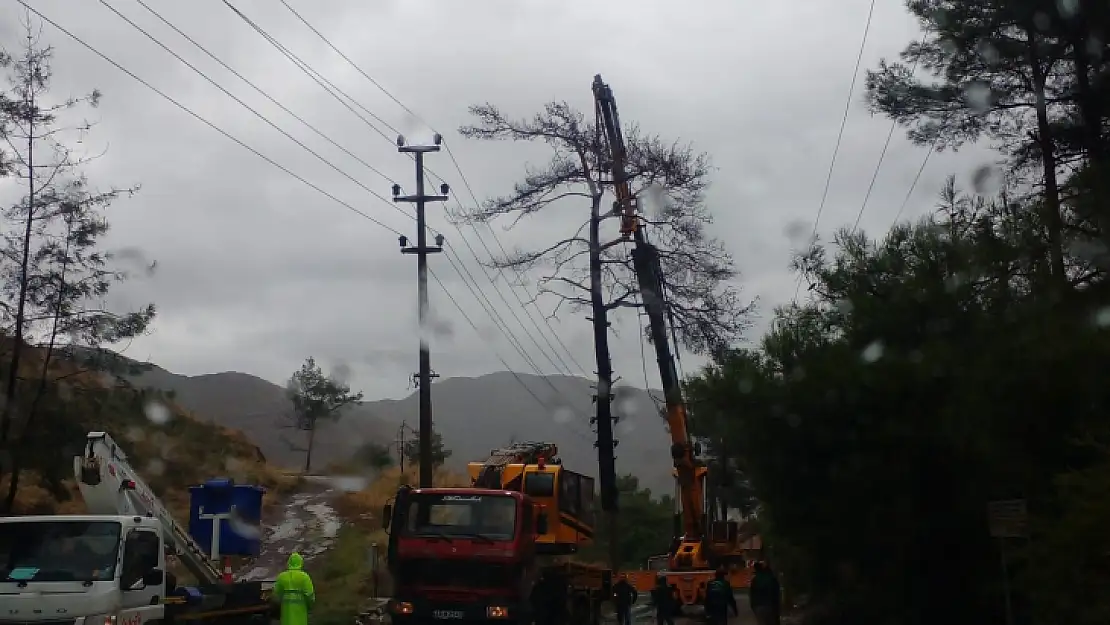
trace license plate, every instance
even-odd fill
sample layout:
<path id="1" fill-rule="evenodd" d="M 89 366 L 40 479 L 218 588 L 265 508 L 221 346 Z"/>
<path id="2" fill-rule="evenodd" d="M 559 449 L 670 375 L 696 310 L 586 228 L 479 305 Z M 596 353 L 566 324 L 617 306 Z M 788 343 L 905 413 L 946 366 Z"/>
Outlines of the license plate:
<path id="1" fill-rule="evenodd" d="M 455 610 L 433 610 L 432 613 L 433 618 L 438 619 L 462 619 L 464 615 L 463 611 Z"/>

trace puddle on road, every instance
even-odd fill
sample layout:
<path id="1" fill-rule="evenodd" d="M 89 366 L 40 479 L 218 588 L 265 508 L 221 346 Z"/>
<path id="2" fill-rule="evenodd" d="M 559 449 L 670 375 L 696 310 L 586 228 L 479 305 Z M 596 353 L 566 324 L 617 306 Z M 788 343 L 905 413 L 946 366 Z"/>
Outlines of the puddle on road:
<path id="1" fill-rule="evenodd" d="M 280 516 L 267 522 L 263 520 L 263 538 L 259 556 L 249 565 L 249 569 L 239 575 L 241 581 L 273 580 L 285 568 L 289 553 L 297 550 L 305 559 L 307 568 L 311 570 L 311 561 L 332 546 L 342 524 L 331 502 L 342 492 L 333 488 L 322 488 L 315 492 L 303 493 L 292 496 L 279 511 Z"/>

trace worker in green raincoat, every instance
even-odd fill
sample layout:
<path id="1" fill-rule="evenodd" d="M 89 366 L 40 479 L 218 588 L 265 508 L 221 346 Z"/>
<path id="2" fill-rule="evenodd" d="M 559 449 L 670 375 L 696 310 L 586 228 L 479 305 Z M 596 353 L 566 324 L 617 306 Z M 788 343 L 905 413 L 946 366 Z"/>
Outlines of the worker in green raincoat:
<path id="1" fill-rule="evenodd" d="M 287 569 L 278 575 L 275 581 L 272 593 L 272 600 L 280 604 L 280 619 L 281 625 L 308 625 L 308 616 L 315 602 L 315 593 L 311 578 L 303 569 L 303 557 L 298 553 L 293 551 L 288 558 Z"/>

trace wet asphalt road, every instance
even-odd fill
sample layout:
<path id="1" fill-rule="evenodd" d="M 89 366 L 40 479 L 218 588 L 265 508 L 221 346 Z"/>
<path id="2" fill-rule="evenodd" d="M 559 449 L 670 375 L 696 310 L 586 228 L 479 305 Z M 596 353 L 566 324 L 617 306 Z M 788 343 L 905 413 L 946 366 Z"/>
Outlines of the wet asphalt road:
<path id="1" fill-rule="evenodd" d="M 740 616 L 729 618 L 729 625 L 755 625 L 756 621 L 754 615 L 749 608 L 747 592 L 735 594 Z M 655 623 L 654 609 L 648 603 L 647 593 L 641 593 L 639 601 L 633 606 L 633 622 L 639 624 Z M 695 608 L 691 608 L 688 615 L 675 619 L 675 625 L 697 625 L 705 623 L 704 619 L 697 613 Z M 603 616 L 603 620 L 609 623 L 616 623 L 615 616 L 610 609 Z"/>

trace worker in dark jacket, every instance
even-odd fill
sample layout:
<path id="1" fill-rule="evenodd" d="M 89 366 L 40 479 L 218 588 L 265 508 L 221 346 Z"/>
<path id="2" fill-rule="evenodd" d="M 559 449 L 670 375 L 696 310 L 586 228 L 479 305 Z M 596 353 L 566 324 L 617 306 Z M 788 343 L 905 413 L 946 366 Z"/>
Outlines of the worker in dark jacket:
<path id="1" fill-rule="evenodd" d="M 755 570 L 750 587 L 750 605 L 756 617 L 758 625 L 778 625 L 781 606 L 781 591 L 779 582 L 769 566 L 761 562 L 756 562 Z"/>
<path id="2" fill-rule="evenodd" d="M 717 570 L 714 579 L 707 584 L 704 604 L 705 612 L 709 625 L 726 625 L 728 618 L 728 612 L 730 608 L 734 616 L 738 616 L 738 609 L 733 590 L 727 579 L 727 571 L 722 568 Z"/>
<path id="3" fill-rule="evenodd" d="M 635 603 L 638 598 L 638 593 L 635 588 L 631 585 L 625 575 L 621 575 L 618 581 L 613 585 L 613 599 L 616 610 L 617 625 L 631 625 L 631 606 Z"/>
<path id="4" fill-rule="evenodd" d="M 655 609 L 656 619 L 656 625 L 674 625 L 674 615 L 676 611 L 677 603 L 677 589 L 667 584 L 666 578 L 661 575 L 656 578 L 656 584 L 651 593 L 651 599 Z"/>
<path id="5" fill-rule="evenodd" d="M 548 571 L 544 571 L 533 588 L 531 597 L 535 624 L 540 625 L 551 625 L 562 622 L 564 612 L 566 608 L 565 585 L 561 585 L 555 577 Z"/>

